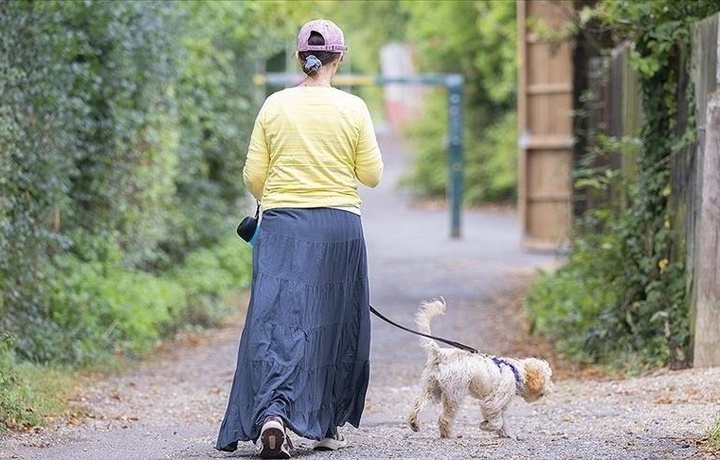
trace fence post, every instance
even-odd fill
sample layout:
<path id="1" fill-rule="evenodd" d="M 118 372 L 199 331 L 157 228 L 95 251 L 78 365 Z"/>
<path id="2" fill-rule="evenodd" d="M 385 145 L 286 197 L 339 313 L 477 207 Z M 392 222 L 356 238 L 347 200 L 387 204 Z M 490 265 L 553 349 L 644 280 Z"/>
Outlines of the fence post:
<path id="1" fill-rule="evenodd" d="M 701 205 L 699 220 L 699 231 L 697 273 L 697 299 L 695 324 L 694 367 L 711 367 L 720 366 L 720 282 L 720 211 L 720 92 L 715 92 L 710 97 L 707 105 L 706 128 L 702 176 Z"/>

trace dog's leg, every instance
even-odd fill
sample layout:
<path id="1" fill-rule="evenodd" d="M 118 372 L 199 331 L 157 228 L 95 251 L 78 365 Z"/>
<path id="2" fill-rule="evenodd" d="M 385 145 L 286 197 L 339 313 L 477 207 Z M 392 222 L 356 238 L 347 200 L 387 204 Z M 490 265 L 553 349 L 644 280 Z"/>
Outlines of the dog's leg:
<path id="1" fill-rule="evenodd" d="M 510 430 L 507 420 L 507 415 L 503 412 L 500 416 L 502 419 L 502 426 L 498 433 L 500 437 L 515 439 L 518 439 Z"/>
<path id="2" fill-rule="evenodd" d="M 481 411 L 484 418 L 480 425 L 480 428 L 485 431 L 496 432 L 502 427 L 502 421 L 499 415 L 498 411 L 485 405 L 481 405 Z"/>
<path id="3" fill-rule="evenodd" d="M 407 417 L 407 422 L 413 431 L 419 431 L 420 425 L 419 416 L 424 409 L 426 404 L 431 400 L 438 401 L 441 393 L 439 385 L 436 379 L 432 378 L 431 373 L 426 369 L 423 374 L 423 388 L 421 392 L 415 400 L 412 408 Z"/>
<path id="4" fill-rule="evenodd" d="M 512 438 L 509 428 L 504 416 L 504 407 L 499 408 L 494 404 L 489 405 L 484 403 L 480 405 L 482 413 L 485 420 L 480 424 L 480 428 L 483 430 L 497 433 L 500 437 L 507 437 Z"/>
<path id="5" fill-rule="evenodd" d="M 457 401 L 449 397 L 447 393 L 443 393 L 441 398 L 442 404 L 442 412 L 439 418 L 438 423 L 441 438 L 449 438 L 451 435 L 453 422 L 459 405 Z"/>
<path id="6" fill-rule="evenodd" d="M 417 396 L 415 400 L 411 410 L 408 415 L 407 422 L 413 431 L 419 431 L 420 425 L 419 416 L 423 409 L 427 400 L 428 395 L 426 390 L 424 389 L 421 394 Z"/>

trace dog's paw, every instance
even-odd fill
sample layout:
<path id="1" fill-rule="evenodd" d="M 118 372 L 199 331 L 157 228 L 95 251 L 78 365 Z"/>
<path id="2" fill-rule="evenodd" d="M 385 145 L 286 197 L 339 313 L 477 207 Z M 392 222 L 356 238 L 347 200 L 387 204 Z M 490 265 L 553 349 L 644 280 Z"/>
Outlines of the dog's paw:
<path id="1" fill-rule="evenodd" d="M 419 421 L 417 417 L 410 416 L 407 418 L 407 422 L 412 431 L 416 432 L 419 431 L 420 427 Z"/>
<path id="2" fill-rule="evenodd" d="M 515 440 L 519 440 L 519 438 L 508 430 L 504 428 L 501 428 L 501 429 L 497 431 L 499 437 L 504 438 L 512 439 Z"/>
<path id="3" fill-rule="evenodd" d="M 491 426 L 487 420 L 481 422 L 480 427 L 481 430 L 492 432 L 497 432 L 498 430 L 498 428 Z"/>

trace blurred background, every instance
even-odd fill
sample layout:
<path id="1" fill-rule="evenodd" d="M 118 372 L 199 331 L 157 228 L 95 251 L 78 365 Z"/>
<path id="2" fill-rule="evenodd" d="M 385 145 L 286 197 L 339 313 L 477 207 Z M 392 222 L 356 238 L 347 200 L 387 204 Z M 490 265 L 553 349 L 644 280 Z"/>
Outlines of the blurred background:
<path id="1" fill-rule="evenodd" d="M 717 263 L 718 249 L 702 250 L 715 225 L 702 234 L 700 221 L 703 185 L 720 182 L 716 176 L 700 181 L 706 104 L 716 87 L 718 0 L 524 0 L 425 1 L 403 0 L 343 1 L 60 1 L 0 0 L 0 351 L 0 422 L 10 427 L 35 426 L 53 403 L 37 385 L 58 383 L 76 369 L 112 363 L 118 357 L 144 357 L 158 342 L 184 331 L 220 325 L 237 307 L 250 279 L 250 250 L 230 231 L 252 206 L 242 184 L 242 170 L 252 123 L 265 96 L 283 86 L 256 84 L 254 77 L 268 73 L 300 73 L 293 55 L 297 30 L 306 20 L 329 17 L 343 29 L 350 48 L 340 70 L 341 74 L 375 76 L 458 74 L 463 77 L 463 207 L 499 207 L 519 214 L 525 250 L 558 251 L 568 262 L 559 271 L 541 275 L 526 301 L 533 332 L 552 338 L 564 355 L 585 364 L 611 364 L 639 369 L 669 365 L 676 368 L 692 366 L 700 306 L 698 292 L 703 253 Z M 416 201 L 444 206 L 448 187 L 448 95 L 443 86 L 353 84 L 341 87 L 367 100 L 377 126 L 393 131 L 413 152 L 399 185 Z M 720 364 L 720 356 L 709 356 L 702 362 Z M 710 280 L 711 300 L 720 296 Z M 719 342 L 714 331 L 704 342 Z"/>

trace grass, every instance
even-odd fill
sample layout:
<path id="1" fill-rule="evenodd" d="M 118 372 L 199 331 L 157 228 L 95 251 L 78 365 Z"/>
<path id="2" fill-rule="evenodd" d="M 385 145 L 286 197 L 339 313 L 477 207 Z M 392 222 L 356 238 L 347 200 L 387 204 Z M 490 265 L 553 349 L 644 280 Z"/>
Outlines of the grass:
<path id="1" fill-rule="evenodd" d="M 139 359 L 118 355 L 108 361 L 81 366 L 54 366 L 26 362 L 18 363 L 9 349 L 0 345 L 0 436 L 9 430 L 32 432 L 58 418 L 65 418 L 72 420 L 83 416 L 83 408 L 78 407 L 73 401 L 79 389 L 99 379 L 105 379 L 124 372 L 143 361 L 152 357 L 152 353 Z M 219 327 L 231 324 L 242 324 L 249 295 L 248 289 L 236 289 L 225 292 L 220 302 L 230 311 L 223 319 Z M 166 345 L 173 346 L 200 331 L 196 327 L 176 332 L 173 338 L 163 342 L 158 342 L 155 351 L 160 351 Z"/>
<path id="2" fill-rule="evenodd" d="M 708 441 L 709 446 L 715 450 L 720 452 L 720 419 L 718 419 L 715 424 L 715 425 L 711 430 Z"/>
<path id="3" fill-rule="evenodd" d="M 700 452 L 703 456 L 703 458 L 719 458 L 720 454 L 720 416 L 718 416 L 713 427 L 712 427 L 707 435 L 699 439 L 694 440 L 698 447 Z"/>
<path id="4" fill-rule="evenodd" d="M 31 431 L 42 425 L 50 419 L 64 415 L 67 410 L 67 398 L 75 387 L 77 373 L 67 368 L 53 368 L 45 365 L 26 363 L 4 367 L 1 378 L 4 384 L 0 388 L 0 433 L 8 430 Z"/>

